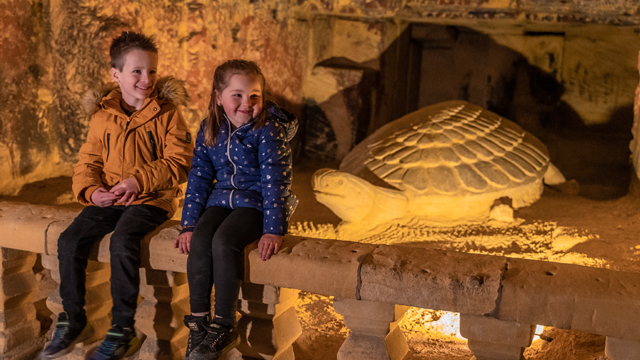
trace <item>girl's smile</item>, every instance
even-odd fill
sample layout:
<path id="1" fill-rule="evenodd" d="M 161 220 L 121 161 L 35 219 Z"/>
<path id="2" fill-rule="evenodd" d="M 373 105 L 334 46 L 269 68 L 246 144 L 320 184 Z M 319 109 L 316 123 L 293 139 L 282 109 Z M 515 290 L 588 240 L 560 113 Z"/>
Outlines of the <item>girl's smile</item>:
<path id="1" fill-rule="evenodd" d="M 262 85 L 260 78 L 252 75 L 239 74 L 235 74 L 230 77 L 227 87 L 223 90 L 221 94 L 217 93 L 216 100 L 218 106 L 222 106 L 226 115 L 235 127 L 239 127 L 249 122 L 258 116 L 262 110 L 263 106 Z"/>

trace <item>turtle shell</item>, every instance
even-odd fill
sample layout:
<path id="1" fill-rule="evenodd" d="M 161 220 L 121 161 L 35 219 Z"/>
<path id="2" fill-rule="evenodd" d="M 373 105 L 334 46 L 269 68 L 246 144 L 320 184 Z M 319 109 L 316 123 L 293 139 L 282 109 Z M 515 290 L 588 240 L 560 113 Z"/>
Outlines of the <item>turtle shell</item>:
<path id="1" fill-rule="evenodd" d="M 462 101 L 449 101 L 420 109 L 382 127 L 351 151 L 341 164 L 340 169 L 357 175 L 377 185 L 383 182 L 396 189 L 421 195 L 464 195 L 499 191 L 536 182 L 545 174 L 549 161 L 547 149 L 540 141 L 514 123 L 478 106 Z"/>

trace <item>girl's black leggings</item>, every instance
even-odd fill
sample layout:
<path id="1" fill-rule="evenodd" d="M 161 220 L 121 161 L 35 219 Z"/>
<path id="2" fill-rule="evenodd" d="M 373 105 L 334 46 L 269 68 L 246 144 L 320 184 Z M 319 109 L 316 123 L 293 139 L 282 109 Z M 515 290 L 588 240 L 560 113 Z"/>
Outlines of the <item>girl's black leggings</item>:
<path id="1" fill-rule="evenodd" d="M 228 319 L 234 319 L 236 310 L 240 286 L 244 276 L 244 248 L 249 244 L 261 238 L 263 231 L 263 212 L 253 208 L 244 208 L 230 209 L 215 206 L 207 208 L 199 219 L 192 236 L 187 264 L 187 275 L 189 284 L 191 313 L 211 312 L 211 290 L 215 285 L 215 315 Z"/>

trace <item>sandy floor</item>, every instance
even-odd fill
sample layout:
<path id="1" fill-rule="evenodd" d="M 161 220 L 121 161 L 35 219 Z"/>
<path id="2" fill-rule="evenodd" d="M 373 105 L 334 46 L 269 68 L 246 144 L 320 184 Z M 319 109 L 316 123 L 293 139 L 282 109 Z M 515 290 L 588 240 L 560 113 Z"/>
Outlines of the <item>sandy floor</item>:
<path id="1" fill-rule="evenodd" d="M 520 235 L 506 237 L 499 248 L 466 241 L 462 246 L 460 242 L 438 238 L 437 231 L 425 232 L 424 241 L 416 241 L 411 245 L 447 248 L 465 251 L 469 250 L 574 263 L 627 271 L 640 271 L 640 211 L 638 207 L 640 199 L 628 196 L 620 199 L 608 201 L 595 201 L 573 196 L 568 196 L 552 189 L 547 189 L 542 199 L 529 207 L 518 210 L 515 216 L 524 220 L 520 226 Z M 302 291 L 296 307 L 304 332 L 294 345 L 297 359 L 309 360 L 334 359 L 341 344 L 348 334 L 341 317 L 332 310 L 332 299 Z M 603 360 L 605 337 L 547 327 L 542 334 L 542 339 L 535 342 L 525 353 L 526 360 Z M 423 327 L 427 317 L 414 312 L 411 318 L 400 324 L 411 348 L 407 359 L 424 360 L 468 359 L 471 355 L 464 341 L 425 333 Z M 310 180 L 314 170 L 326 165 L 304 162 L 295 169 L 293 190 L 300 197 L 300 204 L 290 223 L 309 223 L 335 226 L 341 220 L 325 207 L 315 202 L 310 186 Z M 70 178 L 62 177 L 26 185 L 16 197 L 0 197 L 0 201 L 19 201 L 37 204 L 56 205 L 79 210 L 81 206 L 74 203 L 70 191 Z M 563 238 L 558 236 L 559 231 L 574 240 L 558 245 Z M 475 231 L 502 231 L 476 225 Z M 533 244 L 529 249 L 518 242 L 523 241 Z"/>
<path id="2" fill-rule="evenodd" d="M 514 211 L 518 223 L 506 224 L 502 223 L 470 224 L 447 228 L 418 226 L 389 226 L 380 229 L 379 234 L 361 241 L 374 243 L 402 243 L 406 245 L 478 252 L 584 265 L 622 271 L 640 272 L 640 197 L 628 196 L 613 200 L 599 201 L 564 194 L 556 189 L 545 187 L 542 198 L 530 206 Z M 315 200 L 310 185 L 313 170 L 320 168 L 323 164 L 313 164 L 297 168 L 294 189 L 300 200 L 300 204 L 291 220 L 291 225 L 299 231 L 298 235 L 321 235 L 323 227 L 335 227 L 341 220 L 328 209 Z"/>

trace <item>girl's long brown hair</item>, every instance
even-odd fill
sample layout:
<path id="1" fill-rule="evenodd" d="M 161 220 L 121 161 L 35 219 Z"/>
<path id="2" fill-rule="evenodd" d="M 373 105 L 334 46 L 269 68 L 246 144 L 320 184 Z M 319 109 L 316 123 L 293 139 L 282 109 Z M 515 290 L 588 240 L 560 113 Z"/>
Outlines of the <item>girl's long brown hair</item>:
<path id="1" fill-rule="evenodd" d="M 214 73 L 213 82 L 210 101 L 208 109 L 209 115 L 205 120 L 204 129 L 204 144 L 208 146 L 215 146 L 217 136 L 220 131 L 221 125 L 224 120 L 224 112 L 223 107 L 217 105 L 217 95 L 222 93 L 228 86 L 229 81 L 232 75 L 240 74 L 243 75 L 253 75 L 259 77 L 262 83 L 262 95 L 263 109 L 256 119 L 254 125 L 254 130 L 265 125 L 265 111 L 264 107 L 265 103 L 264 95 L 266 82 L 260 68 L 252 61 L 238 59 L 234 59 L 225 62 L 217 67 Z"/>

